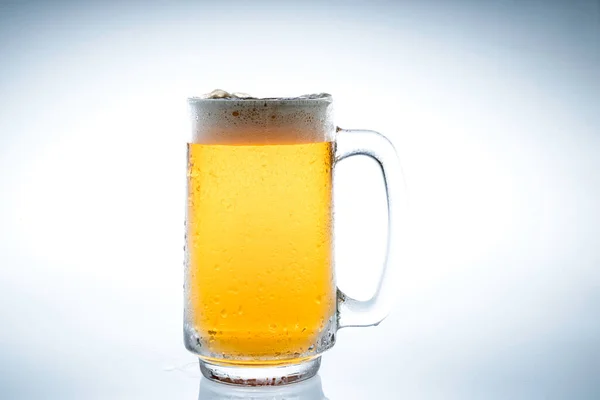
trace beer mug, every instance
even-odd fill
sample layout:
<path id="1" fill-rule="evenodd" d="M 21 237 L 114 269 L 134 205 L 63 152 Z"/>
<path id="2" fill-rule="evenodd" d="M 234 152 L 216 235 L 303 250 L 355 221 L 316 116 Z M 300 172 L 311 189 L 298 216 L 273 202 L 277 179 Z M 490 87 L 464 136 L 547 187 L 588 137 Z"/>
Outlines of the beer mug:
<path id="1" fill-rule="evenodd" d="M 373 131 L 339 129 L 332 121 L 332 97 L 327 94 L 311 95 L 294 98 L 263 98 L 240 97 L 222 94 L 188 100 L 191 113 L 192 133 L 187 150 L 187 199 L 184 295 L 185 299 L 184 338 L 186 348 L 199 357 L 202 374 L 209 379 L 241 385 L 278 385 L 310 378 L 318 372 L 321 354 L 334 345 L 337 330 L 344 327 L 376 325 L 386 317 L 390 304 L 390 290 L 386 276 L 392 261 L 391 235 L 395 225 L 393 205 L 402 180 L 398 159 L 393 146 L 384 136 Z M 354 300 L 335 287 L 333 255 L 333 222 L 332 185 L 333 169 L 339 161 L 354 155 L 366 155 L 379 163 L 384 178 L 388 209 L 388 239 L 386 261 L 374 296 L 368 301 Z"/>

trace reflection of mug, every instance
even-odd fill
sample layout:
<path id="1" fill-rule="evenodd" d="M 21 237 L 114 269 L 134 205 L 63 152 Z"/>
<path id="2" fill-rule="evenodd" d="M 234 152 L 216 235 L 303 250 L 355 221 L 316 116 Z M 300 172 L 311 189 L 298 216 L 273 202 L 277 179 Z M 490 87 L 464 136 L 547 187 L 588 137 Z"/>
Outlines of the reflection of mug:
<path id="1" fill-rule="evenodd" d="M 349 298 L 336 290 L 333 267 L 332 206 L 332 168 L 337 161 L 356 154 L 371 156 L 382 166 L 390 208 L 400 171 L 393 146 L 380 134 L 370 131 L 347 131 L 335 128 L 331 118 L 331 95 L 316 95 L 290 99 L 191 98 L 189 102 L 192 114 L 193 135 L 188 147 L 188 192 L 186 226 L 185 323 L 185 342 L 187 349 L 200 356 L 202 373 L 209 378 L 240 384 L 276 384 L 305 379 L 315 374 L 319 367 L 321 353 L 334 345 L 336 329 L 346 326 L 368 326 L 380 322 L 386 315 L 389 302 L 382 275 L 378 292 L 370 301 L 360 302 Z"/>
<path id="2" fill-rule="evenodd" d="M 212 382 L 206 379 L 201 379 L 198 400 L 248 400 L 246 399 L 258 400 L 327 400 L 323 393 L 321 381 L 319 375 L 305 381 L 291 385 L 275 387 L 241 387 Z"/>

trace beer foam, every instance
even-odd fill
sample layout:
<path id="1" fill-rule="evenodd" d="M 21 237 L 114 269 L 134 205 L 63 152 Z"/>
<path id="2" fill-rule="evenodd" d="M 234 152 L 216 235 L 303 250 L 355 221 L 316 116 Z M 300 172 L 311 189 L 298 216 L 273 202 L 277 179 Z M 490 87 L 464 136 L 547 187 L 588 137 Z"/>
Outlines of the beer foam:
<path id="1" fill-rule="evenodd" d="M 231 93 L 218 89 L 204 96 L 188 98 L 192 119 L 192 143 L 211 144 L 282 144 L 323 142 L 333 140 L 335 129 L 332 119 L 332 96 L 325 93 L 303 95 L 297 97 L 275 98 L 256 98 L 244 93 L 235 92 Z"/>
<path id="2" fill-rule="evenodd" d="M 249 95 L 244 93 L 238 92 L 229 93 L 226 91 L 220 89 L 216 89 L 211 92 L 207 94 L 201 96 L 200 98 L 205 99 L 213 99 L 236 98 L 251 98 L 253 97 Z"/>

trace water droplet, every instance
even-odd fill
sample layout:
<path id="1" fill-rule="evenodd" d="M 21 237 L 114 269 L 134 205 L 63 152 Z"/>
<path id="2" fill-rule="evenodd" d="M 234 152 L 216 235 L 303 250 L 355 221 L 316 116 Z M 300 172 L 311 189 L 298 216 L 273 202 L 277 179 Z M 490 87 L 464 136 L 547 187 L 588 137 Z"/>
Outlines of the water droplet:
<path id="1" fill-rule="evenodd" d="M 221 317 L 223 318 L 227 318 L 228 314 L 227 315 L 227 311 L 226 309 L 222 309 L 220 313 Z"/>
<path id="2" fill-rule="evenodd" d="M 322 295 L 318 295 L 315 299 L 315 303 L 318 305 L 320 305 L 322 301 L 323 296 Z"/>
<path id="3" fill-rule="evenodd" d="M 272 323 L 272 324 L 269 325 L 269 329 L 271 330 L 275 330 L 277 329 L 277 325 Z"/>
<path id="4" fill-rule="evenodd" d="M 315 350 L 315 346 L 313 345 L 311 345 L 308 349 L 309 352 L 311 352 Z"/>
<path id="5" fill-rule="evenodd" d="M 228 291 L 228 294 L 233 295 L 238 295 L 238 291 L 236 287 L 229 287 L 227 291 Z"/>

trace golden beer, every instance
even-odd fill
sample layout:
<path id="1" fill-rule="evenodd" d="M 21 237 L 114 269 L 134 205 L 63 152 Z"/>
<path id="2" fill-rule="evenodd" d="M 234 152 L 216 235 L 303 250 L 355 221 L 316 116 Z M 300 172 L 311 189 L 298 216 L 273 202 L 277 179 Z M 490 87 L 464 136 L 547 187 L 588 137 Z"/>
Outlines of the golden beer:
<path id="1" fill-rule="evenodd" d="M 260 144 L 188 144 L 188 192 L 186 234 L 187 259 L 186 294 L 188 322 L 203 340 L 204 350 L 211 354 L 227 354 L 229 359 L 292 359 L 311 352 L 330 320 L 335 317 L 336 299 L 332 258 L 332 179 L 333 147 L 330 141 L 312 143 Z"/>

